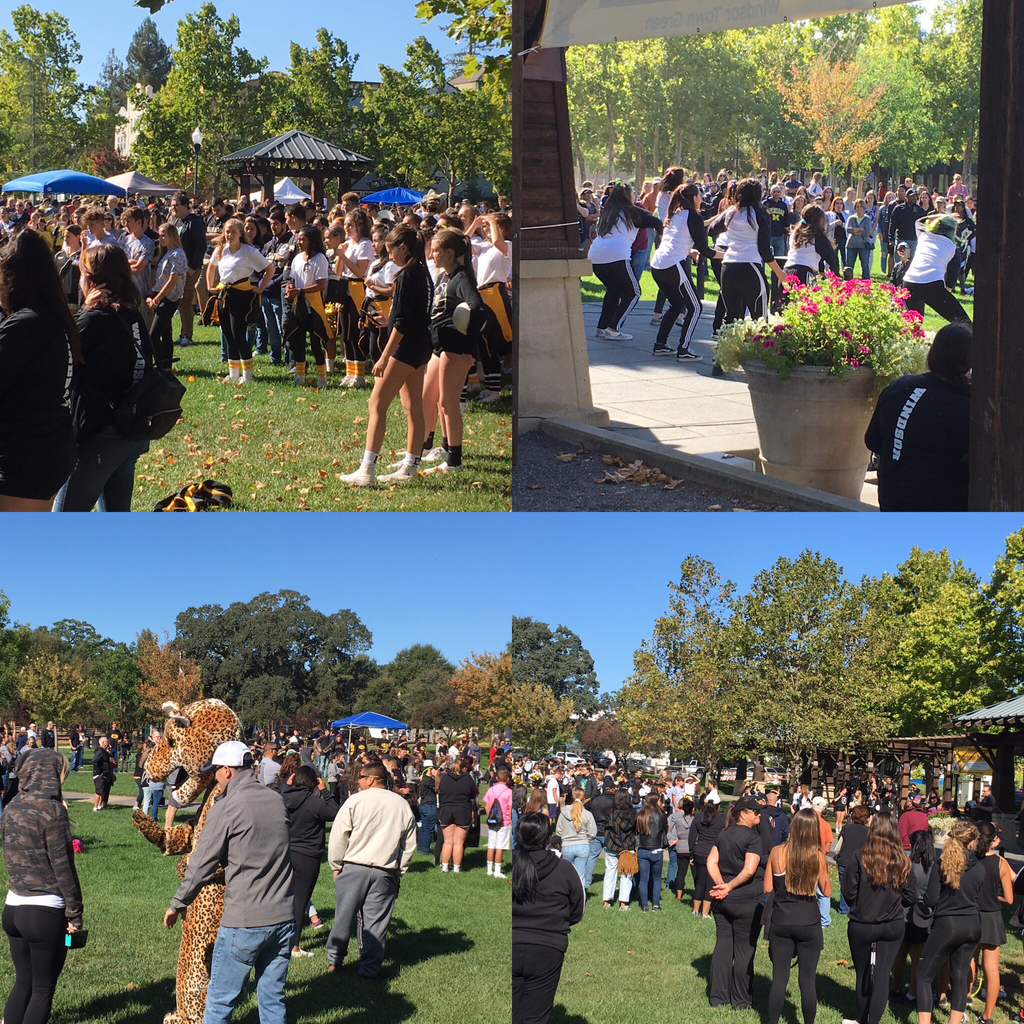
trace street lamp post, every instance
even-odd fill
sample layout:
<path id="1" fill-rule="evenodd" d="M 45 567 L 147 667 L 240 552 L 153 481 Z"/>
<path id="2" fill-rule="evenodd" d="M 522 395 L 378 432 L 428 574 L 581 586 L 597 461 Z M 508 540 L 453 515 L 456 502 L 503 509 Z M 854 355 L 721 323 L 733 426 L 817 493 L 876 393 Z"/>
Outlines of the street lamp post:
<path id="1" fill-rule="evenodd" d="M 194 199 L 198 194 L 198 176 L 199 156 L 204 137 L 198 126 L 191 135 L 191 139 L 194 150 Z"/>

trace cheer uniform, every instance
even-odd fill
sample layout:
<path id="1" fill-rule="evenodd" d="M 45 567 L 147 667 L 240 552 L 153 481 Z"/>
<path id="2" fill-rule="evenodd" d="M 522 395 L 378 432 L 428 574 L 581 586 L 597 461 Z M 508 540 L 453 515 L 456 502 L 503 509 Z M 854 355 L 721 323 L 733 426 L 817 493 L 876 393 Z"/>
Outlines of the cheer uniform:
<path id="1" fill-rule="evenodd" d="M 365 287 L 361 278 L 351 276 L 346 267 L 341 278 L 343 290 L 341 302 L 342 308 L 339 318 L 339 325 L 344 337 L 346 377 L 360 379 L 367 373 L 367 353 L 360 344 L 359 311 L 365 297 Z M 357 241 L 346 240 L 344 247 L 345 258 L 355 264 L 365 260 L 371 265 L 376 256 L 371 238 L 362 238 Z"/>
<path id="2" fill-rule="evenodd" d="M 261 303 L 255 293 L 255 288 L 250 279 L 254 273 L 262 274 L 270 264 L 260 251 L 244 242 L 233 254 L 227 246 L 211 259 L 211 265 L 218 267 L 221 289 L 217 297 L 220 324 L 225 336 L 229 366 L 235 378 L 239 369 L 249 377 L 252 371 L 252 347 L 247 335 L 247 328 L 259 315 Z"/>
<path id="3" fill-rule="evenodd" d="M 502 359 L 510 350 L 512 338 L 511 323 L 511 301 L 507 286 L 512 272 L 512 242 L 505 240 L 506 253 L 502 254 L 495 246 L 491 245 L 484 249 L 474 263 L 478 290 L 485 304 L 494 315 L 484 327 L 479 360 L 483 369 L 485 389 L 495 394 L 500 393 Z"/>
<path id="4" fill-rule="evenodd" d="M 292 260 L 290 266 L 290 283 L 298 290 L 284 310 L 283 337 L 295 364 L 297 382 L 304 383 L 306 371 L 306 337 L 308 333 L 318 379 L 323 385 L 326 381 L 326 359 L 324 345 L 335 336 L 324 307 L 323 291 L 306 292 L 301 290 L 327 280 L 330 271 L 326 256 L 320 252 L 312 255 L 300 252 Z"/>
<path id="5" fill-rule="evenodd" d="M 425 265 L 416 261 L 401 269 L 396 278 L 387 330 L 388 339 L 394 329 L 403 335 L 397 349 L 392 353 L 392 357 L 416 369 L 425 365 L 430 359 L 432 344 L 430 325 L 433 286 Z"/>
<path id="6" fill-rule="evenodd" d="M 391 307 L 391 298 L 381 294 L 374 286 L 389 286 L 393 284 L 400 269 L 395 263 L 385 256 L 382 261 L 378 260 L 376 267 L 371 269 L 368 278 L 371 282 L 361 307 L 360 326 L 361 336 L 360 341 L 363 351 L 367 352 L 371 362 L 377 362 L 383 349 L 381 329 L 369 322 L 366 315 L 371 311 L 388 315 Z"/>
<path id="7" fill-rule="evenodd" d="M 826 265 L 835 275 L 840 276 L 840 268 L 836 250 L 825 234 L 819 234 L 814 237 L 812 241 L 798 247 L 792 239 L 784 268 L 787 274 L 798 277 L 801 283 L 805 285 L 812 282 L 820 272 L 822 265 Z"/>
<path id="8" fill-rule="evenodd" d="M 484 303 L 471 277 L 464 266 L 458 265 L 450 276 L 442 275 L 434 293 L 430 328 L 434 355 L 446 352 L 452 355 L 466 355 L 478 357 L 480 333 L 483 320 Z M 462 303 L 469 305 L 472 311 L 469 328 L 465 335 L 455 329 L 453 322 L 454 310 Z"/>
<path id="9" fill-rule="evenodd" d="M 701 312 L 701 304 L 695 292 L 690 273 L 690 249 L 696 249 L 709 260 L 714 253 L 708 246 L 706 229 L 699 214 L 682 208 L 673 215 L 651 260 L 651 272 L 661 291 L 668 298 L 669 313 L 662 319 L 654 350 L 655 354 L 668 350 L 668 336 L 680 312 L 684 317 L 676 358 L 686 358 L 689 353 L 689 346 Z"/>
<path id="10" fill-rule="evenodd" d="M 769 216 L 760 206 L 752 207 L 733 207 L 721 216 L 728 231 L 728 248 L 722 261 L 721 276 L 721 292 L 725 308 L 725 322 L 730 323 L 743 318 L 747 310 L 754 319 L 762 319 L 767 313 L 768 294 L 762 264 L 776 260 L 770 245 L 771 222 Z"/>
<path id="11" fill-rule="evenodd" d="M 640 228 L 651 228 L 660 231 L 662 225 L 658 218 L 638 207 L 633 210 L 637 226 L 631 226 L 621 214 L 607 235 L 598 234 L 592 243 L 588 255 L 596 275 L 605 287 L 606 291 L 598 324 L 598 330 L 620 332 L 625 320 L 640 298 L 641 290 L 631 265 L 631 249 Z"/>

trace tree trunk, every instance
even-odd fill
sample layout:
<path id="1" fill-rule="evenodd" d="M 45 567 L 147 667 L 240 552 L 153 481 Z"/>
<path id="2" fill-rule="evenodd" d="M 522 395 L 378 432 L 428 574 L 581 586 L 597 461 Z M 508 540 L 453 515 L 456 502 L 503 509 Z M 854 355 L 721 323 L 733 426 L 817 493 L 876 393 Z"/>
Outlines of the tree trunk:
<path id="1" fill-rule="evenodd" d="M 609 183 L 615 177 L 615 139 L 614 122 L 611 107 L 607 105 L 607 157 L 608 179 Z"/>
<path id="2" fill-rule="evenodd" d="M 711 174 L 711 150 L 710 141 L 706 141 L 704 145 L 704 173 Z"/>
<path id="3" fill-rule="evenodd" d="M 583 182 L 587 180 L 584 154 L 576 131 L 570 126 L 571 143 L 577 163 L 578 177 L 577 187 L 581 187 Z"/>
<path id="4" fill-rule="evenodd" d="M 659 152 L 658 148 L 659 138 L 659 130 L 656 125 L 654 132 L 652 150 L 652 172 L 656 173 L 660 170 L 659 159 Z"/>
<path id="5" fill-rule="evenodd" d="M 634 136 L 635 153 L 634 156 L 634 180 L 638 188 L 641 184 L 643 179 L 643 163 L 641 133 L 637 130 Z"/>
<path id="6" fill-rule="evenodd" d="M 682 144 L 682 131 L 681 127 L 676 127 L 674 133 L 674 156 L 673 163 L 678 166 L 681 160 Z"/>
<path id="7" fill-rule="evenodd" d="M 962 172 L 962 178 L 963 182 L 973 196 L 971 169 L 971 165 L 973 161 L 973 149 L 975 129 L 974 122 L 972 122 L 970 131 L 967 138 L 964 148 L 964 154 Z"/>

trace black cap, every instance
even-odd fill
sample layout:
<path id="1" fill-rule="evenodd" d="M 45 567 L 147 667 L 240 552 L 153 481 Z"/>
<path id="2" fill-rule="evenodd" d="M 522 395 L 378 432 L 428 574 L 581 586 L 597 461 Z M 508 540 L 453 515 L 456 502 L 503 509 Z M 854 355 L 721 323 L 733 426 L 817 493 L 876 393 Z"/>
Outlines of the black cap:
<path id="1" fill-rule="evenodd" d="M 734 805 L 737 812 L 749 810 L 760 812 L 761 808 L 760 804 L 751 796 L 742 796 Z"/>

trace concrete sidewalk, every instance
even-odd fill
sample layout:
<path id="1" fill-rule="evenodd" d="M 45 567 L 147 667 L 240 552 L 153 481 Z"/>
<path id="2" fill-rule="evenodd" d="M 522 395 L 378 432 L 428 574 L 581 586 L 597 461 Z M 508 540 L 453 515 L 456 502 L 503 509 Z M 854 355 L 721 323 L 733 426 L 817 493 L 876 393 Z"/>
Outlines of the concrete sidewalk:
<path id="1" fill-rule="evenodd" d="M 639 302 L 621 329 L 634 337 L 632 341 L 609 341 L 594 336 L 600 312 L 600 303 L 582 303 L 594 406 L 608 410 L 611 433 L 623 439 L 657 443 L 687 454 L 708 457 L 723 464 L 759 472 L 757 432 L 743 372 L 712 377 L 713 348 L 711 327 L 715 304 L 705 301 L 690 348 L 702 357 L 701 361 L 676 362 L 675 356 L 652 356 L 658 327 L 650 325 L 654 302 Z M 877 489 L 873 472 L 865 483 L 860 500 L 877 508 Z M 668 341 L 674 352 L 678 344 L 682 328 L 674 325 Z"/>

